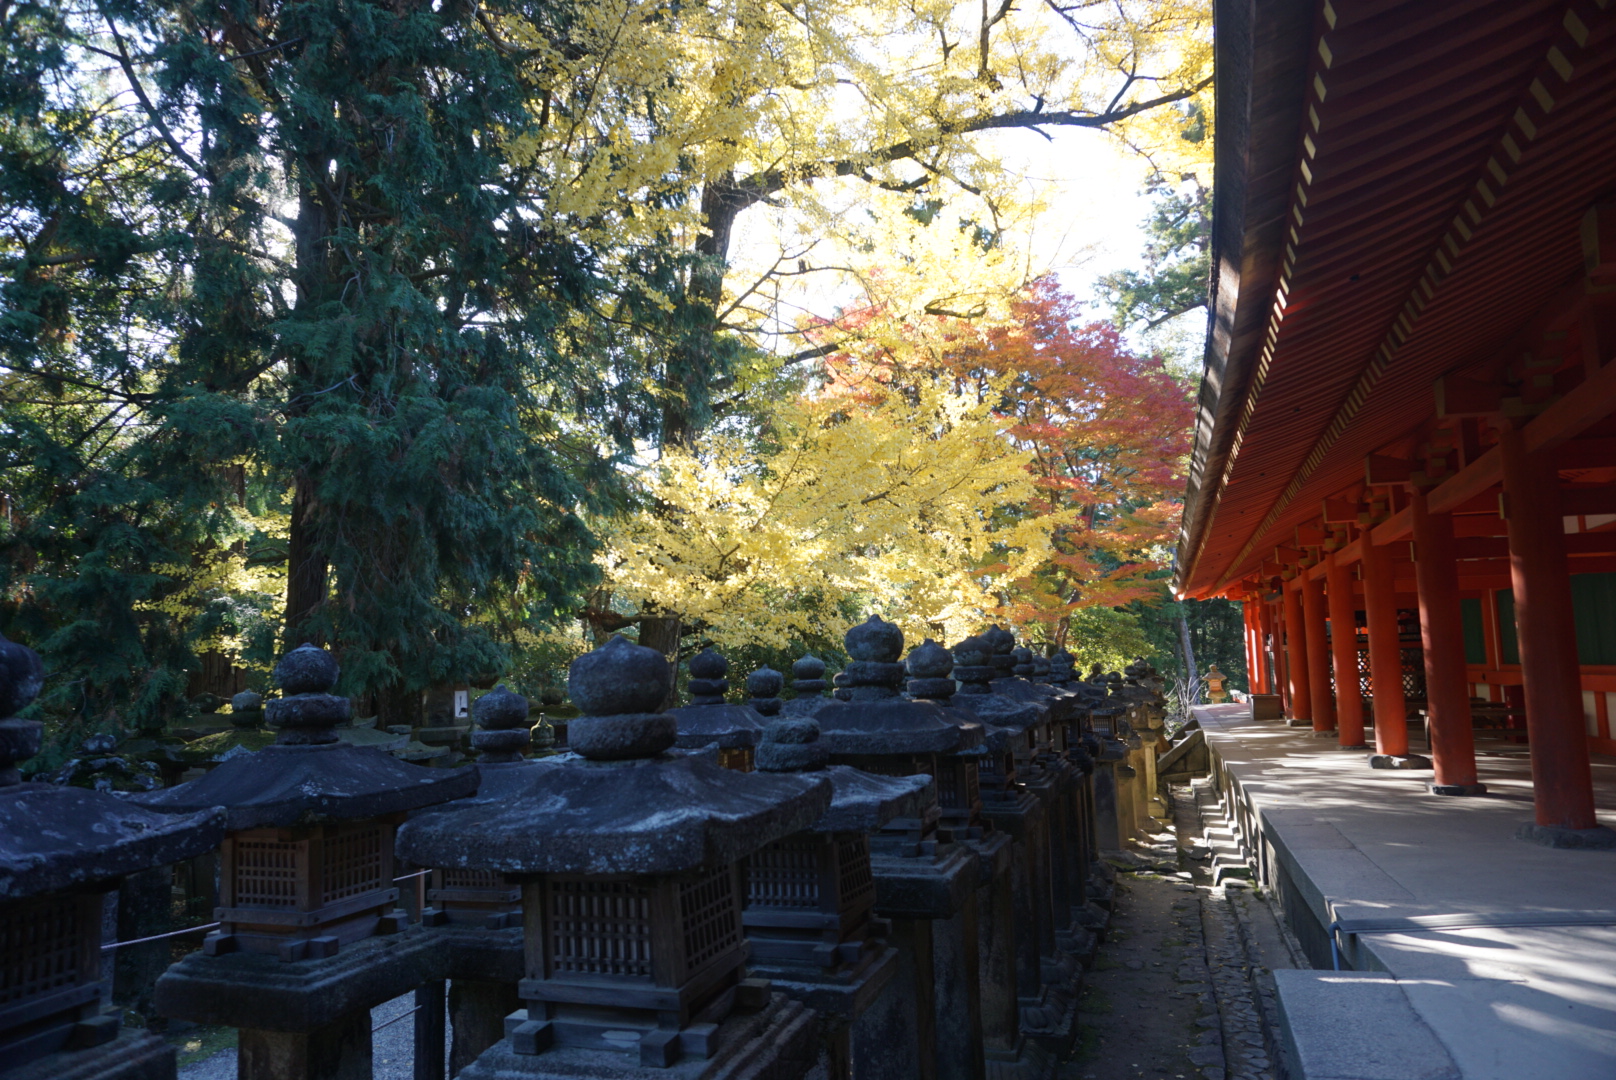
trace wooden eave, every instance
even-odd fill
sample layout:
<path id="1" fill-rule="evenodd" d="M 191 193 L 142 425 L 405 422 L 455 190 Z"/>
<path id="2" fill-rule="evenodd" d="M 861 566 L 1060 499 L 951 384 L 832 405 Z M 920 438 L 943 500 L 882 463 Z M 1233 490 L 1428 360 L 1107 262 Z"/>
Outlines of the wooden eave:
<path id="1" fill-rule="evenodd" d="M 1317 517 L 1323 500 L 1362 479 L 1363 459 L 1433 416 L 1432 380 L 1494 359 L 1501 345 L 1582 273 L 1579 221 L 1592 202 L 1612 197 L 1616 141 L 1605 133 L 1616 103 L 1616 4 L 1580 3 L 1333 0 L 1315 5 L 1219 0 L 1217 155 L 1213 247 L 1213 301 L 1176 586 L 1184 596 L 1215 596 L 1255 571 L 1301 524 Z"/>

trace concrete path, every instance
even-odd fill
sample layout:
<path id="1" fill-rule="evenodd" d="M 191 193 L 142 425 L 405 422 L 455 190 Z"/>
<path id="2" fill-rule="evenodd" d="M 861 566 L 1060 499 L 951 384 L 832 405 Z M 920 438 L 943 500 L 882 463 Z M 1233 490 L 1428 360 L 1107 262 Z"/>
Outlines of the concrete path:
<path id="1" fill-rule="evenodd" d="M 1616 852 L 1553 850 L 1515 839 L 1516 829 L 1532 817 L 1529 763 L 1524 747 L 1499 740 L 1478 741 L 1479 776 L 1491 793 L 1475 798 L 1437 797 L 1424 790 L 1431 773 L 1369 770 L 1364 752 L 1346 752 L 1278 721 L 1252 722 L 1244 705 L 1197 708 L 1226 806 L 1265 884 L 1277 891 L 1289 923 L 1317 968 L 1332 968 L 1329 927 L 1339 922 L 1343 971 L 1275 972 L 1294 1080 L 1459 1080 L 1612 1080 L 1616 1075 Z M 1616 827 L 1616 763 L 1598 758 L 1594 770 L 1601 822 Z"/>

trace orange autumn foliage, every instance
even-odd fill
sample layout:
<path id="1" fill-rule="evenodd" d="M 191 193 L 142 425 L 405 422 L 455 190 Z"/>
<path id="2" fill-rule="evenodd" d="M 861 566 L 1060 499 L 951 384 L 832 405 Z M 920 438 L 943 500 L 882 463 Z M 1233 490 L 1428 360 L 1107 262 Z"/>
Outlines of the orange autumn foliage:
<path id="1" fill-rule="evenodd" d="M 826 393 L 843 396 L 852 404 L 873 404 L 917 377 L 947 374 L 962 388 L 998 398 L 996 409 L 1009 421 L 1008 436 L 1030 455 L 1036 496 L 1023 505 L 993 507 L 991 513 L 1010 516 L 1046 516 L 1051 519 L 1051 547 L 1034 571 L 1001 592 L 999 616 L 1039 639 L 1064 645 L 1072 613 L 1087 606 L 1116 606 L 1161 595 L 1160 578 L 1178 528 L 1191 434 L 1191 389 L 1158 358 L 1134 354 L 1111 324 L 1085 321 L 1078 303 L 1050 280 L 1033 283 L 1005 324 L 987 327 L 947 318 L 883 328 L 879 312 L 866 312 L 839 320 L 842 333 L 859 323 L 860 343 L 828 357 Z"/>

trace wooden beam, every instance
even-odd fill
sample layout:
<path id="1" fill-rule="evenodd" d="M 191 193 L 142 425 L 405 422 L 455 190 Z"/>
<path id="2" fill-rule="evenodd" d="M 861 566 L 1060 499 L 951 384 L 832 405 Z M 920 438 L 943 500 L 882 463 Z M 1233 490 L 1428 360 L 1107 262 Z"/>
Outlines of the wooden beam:
<path id="1" fill-rule="evenodd" d="M 1323 520 L 1328 524 L 1357 524 L 1360 510 L 1358 502 L 1340 499 L 1324 499 L 1323 504 Z"/>
<path id="2" fill-rule="evenodd" d="M 1413 471 L 1412 463 L 1402 459 L 1381 455 L 1372 454 L 1365 457 L 1365 483 L 1370 486 L 1407 484 Z"/>
<path id="3" fill-rule="evenodd" d="M 1299 547 L 1314 547 L 1324 544 L 1329 538 L 1329 534 L 1321 527 L 1314 525 L 1298 525 L 1295 530 L 1296 542 Z"/>
<path id="4" fill-rule="evenodd" d="M 1566 470 L 1616 467 L 1616 437 L 1595 437 L 1570 440 L 1555 450 L 1555 464 L 1557 469 Z"/>
<path id="5" fill-rule="evenodd" d="M 1436 415 L 1440 418 L 1480 416 L 1490 416 L 1500 411 L 1502 395 L 1500 389 L 1494 384 L 1482 382 L 1457 375 L 1445 375 L 1435 381 L 1434 388 Z"/>

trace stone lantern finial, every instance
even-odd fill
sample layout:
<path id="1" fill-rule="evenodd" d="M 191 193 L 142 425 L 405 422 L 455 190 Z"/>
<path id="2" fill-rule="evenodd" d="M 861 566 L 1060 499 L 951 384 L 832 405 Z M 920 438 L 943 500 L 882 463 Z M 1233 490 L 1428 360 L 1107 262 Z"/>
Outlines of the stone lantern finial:
<path id="1" fill-rule="evenodd" d="M 1011 654 L 1013 661 L 1012 674 L 1022 678 L 1029 679 L 1035 674 L 1035 670 L 1032 651 L 1023 645 L 1013 649 Z"/>
<path id="2" fill-rule="evenodd" d="M 675 719 L 658 711 L 671 688 L 672 676 L 668 663 L 660 652 L 630 643 L 620 635 L 615 635 L 603 646 L 575 660 L 569 669 L 568 694 L 582 714 L 569 725 L 569 747 L 586 759 L 603 761 L 652 758 L 673 747 L 678 736 Z"/>
<path id="3" fill-rule="evenodd" d="M 0 788 L 20 783 L 21 777 L 16 765 L 38 754 L 42 746 L 43 723 L 20 718 L 15 715 L 34 701 L 43 687 L 44 669 L 39 656 L 34 650 L 8 640 L 0 634 Z"/>
<path id="4" fill-rule="evenodd" d="M 861 702 L 885 700 L 900 697 L 899 688 L 905 676 L 904 666 L 898 662 L 902 654 L 904 639 L 900 627 L 872 614 L 867 621 L 848 630 L 844 639 L 846 650 L 852 659 L 843 673 L 848 701 Z"/>
<path id="5" fill-rule="evenodd" d="M 279 729 L 277 745 L 320 745 L 338 742 L 334 728 L 350 719 L 349 699 L 329 694 L 340 676 L 340 667 L 330 652 L 307 643 L 284 654 L 273 670 L 271 679 L 282 689 L 283 697 L 269 702 L 264 713 L 270 727 Z"/>
<path id="6" fill-rule="evenodd" d="M 789 716 L 810 716 L 830 700 L 826 693 L 830 683 L 825 679 L 826 663 L 808 652 L 792 665 L 792 676 L 791 686 L 796 696 L 784 704 L 783 713 Z"/>
<path id="7" fill-rule="evenodd" d="M 756 768 L 763 772 L 794 772 L 823 770 L 828 764 L 830 755 L 828 748 L 820 744 L 820 727 L 812 718 L 780 718 L 765 726 L 755 757 Z"/>
<path id="8" fill-rule="evenodd" d="M 977 696 L 991 693 L 990 683 L 995 673 L 991 663 L 992 649 L 984 634 L 967 638 L 954 646 L 953 655 L 955 665 L 953 673 L 960 683 L 959 694 Z"/>
<path id="9" fill-rule="evenodd" d="M 948 650 L 928 637 L 923 643 L 910 651 L 906 661 L 907 672 L 910 676 L 907 689 L 911 698 L 935 701 L 945 706 L 956 691 L 955 681 L 952 676 L 955 660 Z"/>
<path id="10" fill-rule="evenodd" d="M 980 635 L 987 644 L 991 654 L 989 661 L 996 671 L 996 677 L 1009 677 L 1016 662 L 1012 654 L 1016 646 L 1014 635 L 1008 630 L 995 624 Z"/>
<path id="11" fill-rule="evenodd" d="M 1051 668 L 1050 681 L 1053 685 L 1065 687 L 1075 680 L 1075 662 L 1073 656 L 1064 648 L 1056 652 L 1050 661 Z"/>
<path id="12" fill-rule="evenodd" d="M 730 687 L 726 676 L 728 668 L 728 660 L 709 646 L 688 661 L 691 677 L 688 687 L 691 698 L 691 706 L 724 705 L 724 696 Z"/>
<path id="13" fill-rule="evenodd" d="M 524 748 L 530 745 L 532 738 L 528 723 L 529 704 L 526 698 L 507 689 L 502 683 L 479 698 L 470 709 L 479 729 L 471 737 L 472 746 L 481 753 L 480 764 L 507 764 L 521 761 Z"/>
<path id="14" fill-rule="evenodd" d="M 771 717 L 779 715 L 784 703 L 778 696 L 784 685 L 784 679 L 781 673 L 766 666 L 753 672 L 747 677 L 746 686 L 749 697 L 749 705 L 762 716 Z"/>

